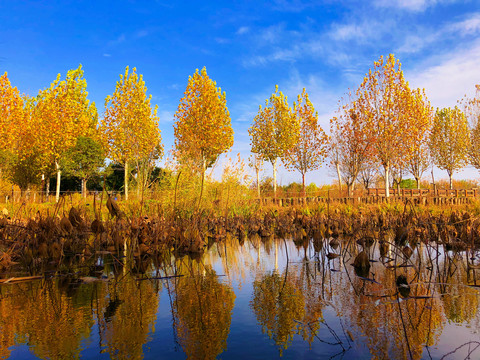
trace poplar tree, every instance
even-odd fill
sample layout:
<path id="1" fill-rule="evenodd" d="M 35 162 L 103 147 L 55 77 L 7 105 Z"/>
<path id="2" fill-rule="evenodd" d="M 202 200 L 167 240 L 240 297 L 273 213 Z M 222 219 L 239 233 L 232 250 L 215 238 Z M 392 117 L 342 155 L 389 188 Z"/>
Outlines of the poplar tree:
<path id="1" fill-rule="evenodd" d="M 309 99 L 308 94 L 304 88 L 300 96 L 298 94 L 297 103 L 294 103 L 294 113 L 299 124 L 299 132 L 298 140 L 294 146 L 286 152 L 285 163 L 287 168 L 299 171 L 302 177 L 302 191 L 305 196 L 305 174 L 310 171 L 316 170 L 321 167 L 327 155 L 327 149 L 328 137 L 318 123 L 318 114 L 315 110 L 313 105 Z"/>
<path id="2" fill-rule="evenodd" d="M 58 202 L 60 194 L 61 170 L 60 161 L 68 150 L 75 146 L 78 136 L 87 133 L 90 126 L 94 126 L 93 122 L 96 117 L 96 108 L 94 103 L 90 103 L 87 97 L 88 94 L 86 90 L 87 85 L 86 81 L 83 77 L 83 71 L 81 65 L 77 69 L 68 71 L 65 80 L 61 80 L 61 75 L 59 74 L 54 82 L 52 82 L 49 88 L 40 91 L 35 101 L 33 116 L 37 127 L 35 133 L 38 140 L 37 143 L 39 149 L 43 154 L 46 160 L 45 167 L 49 167 L 52 162 L 57 172 L 56 193 L 56 201 Z"/>
<path id="3" fill-rule="evenodd" d="M 226 95 L 208 75 L 205 66 L 199 73 L 198 68 L 195 73 L 189 77 L 186 89 L 175 114 L 174 134 L 175 138 L 176 155 L 180 162 L 187 160 L 194 163 L 198 168 L 201 174 L 201 190 L 199 200 L 199 205 L 202 197 L 206 170 L 216 162 L 220 154 L 229 150 L 233 144 L 233 132 L 230 115 L 226 103 Z"/>
<path id="4" fill-rule="evenodd" d="M 430 136 L 429 145 L 433 160 L 436 166 L 441 169 L 447 171 L 449 178 L 450 189 L 452 189 L 452 177 L 453 173 L 466 166 L 468 158 L 468 151 L 470 144 L 470 137 L 468 123 L 464 113 L 457 107 L 453 109 L 449 108 L 437 109 Z"/>
<path id="5" fill-rule="evenodd" d="M 117 83 L 114 93 L 105 99 L 105 112 L 100 126 L 107 148 L 108 158 L 123 165 L 125 174 L 124 184 L 125 200 L 128 201 L 129 181 L 129 162 L 135 161 L 137 165 L 146 158 L 158 158 L 162 156 L 163 150 L 161 143 L 161 133 L 158 125 L 157 106 L 152 109 L 151 102 L 151 96 L 146 95 L 147 89 L 142 75 L 138 75 L 135 67 L 130 74 L 127 65 L 124 75 L 120 75 L 120 79 Z"/>
<path id="6" fill-rule="evenodd" d="M 287 98 L 283 93 L 278 91 L 278 85 L 275 91 L 270 98 L 266 100 L 265 107 L 260 106 L 258 114 L 255 116 L 253 124 L 248 130 L 251 140 L 251 150 L 253 154 L 258 154 L 266 161 L 270 162 L 273 167 L 273 178 L 274 196 L 276 196 L 277 184 L 276 176 L 277 170 L 277 160 L 286 158 L 287 153 L 298 141 L 300 125 L 298 120 L 287 102 Z"/>

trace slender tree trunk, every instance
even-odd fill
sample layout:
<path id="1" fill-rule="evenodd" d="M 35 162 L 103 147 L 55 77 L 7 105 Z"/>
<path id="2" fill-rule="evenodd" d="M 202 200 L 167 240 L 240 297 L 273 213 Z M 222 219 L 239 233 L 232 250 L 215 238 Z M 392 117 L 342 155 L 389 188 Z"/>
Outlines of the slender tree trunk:
<path id="1" fill-rule="evenodd" d="M 340 170 L 339 164 L 337 161 L 336 165 L 336 169 L 338 178 L 339 186 L 340 191 L 342 191 L 342 180 Z"/>
<path id="2" fill-rule="evenodd" d="M 128 177 L 129 172 L 128 167 L 128 161 L 125 161 L 124 172 L 124 187 L 125 197 L 125 201 L 128 201 L 128 181 L 129 175 Z"/>
<path id="3" fill-rule="evenodd" d="M 201 201 L 203 193 L 204 183 L 205 176 L 206 170 L 206 160 L 207 159 L 203 158 L 202 168 L 201 181 L 201 189 L 198 203 L 197 207 L 197 211 L 200 207 Z"/>
<path id="4" fill-rule="evenodd" d="M 57 172 L 56 192 L 56 202 L 58 203 L 60 195 L 60 191 L 61 175 L 60 165 L 59 165 L 58 161 L 55 161 L 55 164 Z"/>
<path id="5" fill-rule="evenodd" d="M 261 198 L 260 187 L 260 183 L 259 170 L 257 167 L 256 171 L 257 187 L 257 195 L 259 199 Z"/>
<path id="6" fill-rule="evenodd" d="M 181 170 L 180 170 L 177 175 L 176 182 L 175 182 L 174 199 L 174 211 L 176 211 L 177 192 L 179 180 L 181 174 Z"/>
<path id="7" fill-rule="evenodd" d="M 303 196 L 306 197 L 306 193 L 305 180 L 305 173 L 302 173 L 302 186 Z"/>
<path id="8" fill-rule="evenodd" d="M 347 183 L 347 195 L 349 198 L 352 192 L 353 183 L 349 184 L 351 183 Z"/>
<path id="9" fill-rule="evenodd" d="M 449 180 L 449 187 L 451 191 L 453 189 L 452 176 L 453 175 L 452 172 L 448 172 Z"/>
<path id="10" fill-rule="evenodd" d="M 45 175 L 43 174 L 42 173 L 41 180 L 42 178 L 41 183 L 41 201 L 43 204 L 44 200 L 44 193 L 45 179 Z"/>
<path id="11" fill-rule="evenodd" d="M 420 179 L 417 177 L 415 177 L 417 188 L 419 191 L 420 189 Z"/>
<path id="12" fill-rule="evenodd" d="M 384 167 L 385 171 L 385 196 L 388 197 L 390 196 L 389 187 L 389 165 L 387 165 Z"/>
<path id="13" fill-rule="evenodd" d="M 273 166 L 273 180 L 274 196 L 276 199 L 277 185 L 277 181 L 276 177 L 277 171 L 277 160 L 276 158 L 272 164 Z"/>
<path id="14" fill-rule="evenodd" d="M 46 183 L 46 194 L 47 202 L 49 197 L 50 191 L 50 177 L 47 176 Z"/>
<path id="15" fill-rule="evenodd" d="M 86 189 L 86 178 L 82 178 L 81 182 L 81 186 L 82 194 L 83 198 L 86 199 L 87 192 Z"/>
<path id="16" fill-rule="evenodd" d="M 136 188 L 137 199 L 140 198 L 141 189 L 140 189 L 142 181 L 143 181 L 141 177 L 141 175 L 138 171 L 138 168 L 137 171 L 137 190 Z"/>

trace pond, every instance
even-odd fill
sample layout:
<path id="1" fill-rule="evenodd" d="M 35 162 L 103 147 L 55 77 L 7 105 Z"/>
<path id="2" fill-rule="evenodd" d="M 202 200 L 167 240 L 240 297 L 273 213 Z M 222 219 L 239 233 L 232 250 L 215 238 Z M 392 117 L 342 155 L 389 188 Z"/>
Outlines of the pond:
<path id="1" fill-rule="evenodd" d="M 445 251 L 442 245 L 417 245 L 411 254 L 402 247 L 374 242 L 363 250 L 369 260 L 361 269 L 352 265 L 363 247 L 352 240 L 304 242 L 296 245 L 292 240 L 253 238 L 241 243 L 232 237 L 214 244 L 201 256 L 175 256 L 171 254 L 141 259 L 103 252 L 87 260 L 61 266 L 44 274 L 40 279 L 17 282 L 13 279 L 0 285 L 0 359 L 69 359 L 74 358 L 93 359 L 159 359 L 263 359 L 267 358 L 302 359 L 324 358 L 341 359 L 422 359 L 447 359 L 480 358 L 480 286 L 480 270 L 475 267 L 480 260 L 478 253 Z"/>

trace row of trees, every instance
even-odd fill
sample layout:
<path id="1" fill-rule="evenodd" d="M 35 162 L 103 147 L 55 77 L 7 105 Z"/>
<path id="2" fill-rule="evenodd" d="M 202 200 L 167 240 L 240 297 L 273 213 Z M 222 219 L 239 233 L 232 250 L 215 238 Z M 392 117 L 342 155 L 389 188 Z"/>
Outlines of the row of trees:
<path id="1" fill-rule="evenodd" d="M 477 95 L 472 99 L 465 98 L 458 102 L 460 107 L 433 110 L 423 90 L 410 88 L 403 75 L 400 62 L 391 55 L 385 59 L 381 57 L 356 91 L 348 94 L 348 98 L 341 103 L 336 116 L 331 121 L 331 162 L 336 167 L 340 185 L 344 181 L 350 194 L 359 178 L 367 185 L 373 178 L 378 168 L 382 167 L 387 197 L 390 178 L 398 185 L 407 172 L 414 177 L 419 187 L 421 177 L 432 164 L 447 171 L 452 188 L 452 174 L 470 163 L 480 170 L 479 124 L 480 106 L 480 86 L 477 86 Z"/>
<path id="2" fill-rule="evenodd" d="M 318 117 L 304 89 L 291 109 L 286 97 L 277 89 L 259 110 L 250 129 L 252 152 L 251 165 L 258 174 L 263 160 L 270 162 L 273 167 L 274 194 L 276 190 L 276 178 L 277 160 L 281 159 L 286 167 L 300 172 L 304 183 L 305 173 L 317 169 L 328 159 L 331 166 L 335 168 L 340 186 L 345 182 L 349 195 L 353 191 L 356 182 L 363 182 L 366 187 L 373 182 L 379 168 L 383 169 L 386 196 L 389 196 L 390 180 L 399 185 L 405 175 L 409 173 L 414 177 L 419 188 L 421 177 L 430 166 L 435 165 L 439 168 L 447 171 L 452 187 L 452 174 L 470 163 L 480 170 L 480 86 L 477 86 L 477 96 L 471 100 L 466 98 L 459 102 L 464 111 L 458 107 L 433 110 L 423 89 L 411 89 L 402 72 L 400 62 L 391 54 L 386 58 L 382 57 L 377 61 L 356 90 L 348 93 L 340 102 L 336 116 L 330 120 L 330 134 L 329 138 L 318 124 Z"/>
<path id="3" fill-rule="evenodd" d="M 390 177 L 398 184 L 408 171 L 418 182 L 431 163 L 448 172 L 449 177 L 468 162 L 480 169 L 480 85 L 476 98 L 462 100 L 463 112 L 459 107 L 433 110 L 423 90 L 410 88 L 403 75 L 400 62 L 391 55 L 377 60 L 356 91 L 351 91 L 341 100 L 336 116 L 331 120 L 329 137 L 318 123 L 318 116 L 305 88 L 290 108 L 287 97 L 276 87 L 275 91 L 259 110 L 249 130 L 252 154 L 249 165 L 256 170 L 258 190 L 260 185 L 259 174 L 265 160 L 273 165 L 273 185 L 275 194 L 278 159 L 289 169 L 300 172 L 305 192 L 305 173 L 317 169 L 327 160 L 336 171 L 340 185 L 345 182 L 350 194 L 359 178 L 368 186 L 379 167 L 383 169 L 387 197 Z M 105 158 L 122 165 L 125 172 L 124 192 L 128 201 L 129 177 L 133 166 L 139 194 L 147 187 L 154 165 L 163 155 L 157 107 L 153 107 L 142 76 L 127 67 L 112 95 L 106 98 L 103 115 L 100 119 L 95 104 L 89 101 L 81 65 L 79 68 L 68 72 L 64 80 L 59 74 L 51 85 L 33 97 L 22 95 L 10 84 L 6 72 L 0 79 L 0 148 L 3 176 L 8 176 L 23 189 L 54 173 L 58 176 L 56 197 L 58 202 L 62 170 L 80 177 L 84 194 L 86 179 L 105 165 Z M 229 150 L 233 144 L 233 131 L 226 101 L 226 95 L 202 68 L 189 77 L 187 87 L 176 112 L 174 125 L 175 143 L 173 154 L 179 165 L 177 173 L 178 178 L 185 166 L 196 171 L 201 177 L 200 205 L 206 170 L 216 162 L 220 154 Z"/>
<path id="4" fill-rule="evenodd" d="M 25 189 L 56 172 L 57 176 L 56 199 L 59 200 L 61 175 L 63 170 L 82 178 L 82 190 L 85 195 L 86 180 L 104 165 L 105 157 L 124 165 L 127 173 L 129 163 L 135 163 L 137 170 L 137 176 L 141 176 L 145 165 L 161 156 L 162 148 L 156 108 L 152 110 L 150 102 L 151 98 L 146 96 L 146 87 L 141 75 L 137 76 L 135 67 L 130 74 L 128 67 L 117 83 L 115 92 L 106 98 L 104 116 L 99 124 L 97 109 L 94 103 L 88 100 L 87 85 L 80 65 L 79 68 L 68 72 L 64 80 L 58 75 L 49 87 L 40 91 L 34 98 L 26 95 L 21 96 L 16 88 L 11 86 L 6 73 L 0 77 L 0 118 L 2 123 L 0 131 L 2 159 L 2 169 L 20 188 Z M 125 193 L 128 198 L 128 176 L 125 176 Z"/>
<path id="5" fill-rule="evenodd" d="M 57 176 L 56 200 L 59 200 L 61 175 L 62 171 L 82 178 L 82 190 L 84 194 L 87 179 L 105 165 L 105 158 L 122 165 L 125 171 L 124 184 L 125 197 L 128 201 L 130 167 L 134 165 L 138 192 L 143 191 L 151 178 L 150 174 L 157 160 L 162 157 L 163 151 L 156 107 L 151 106 L 151 96 L 147 96 L 145 83 L 134 67 L 130 73 L 128 66 L 117 83 L 114 93 L 106 98 L 103 116 L 99 121 L 96 105 L 87 99 L 86 83 L 81 66 L 68 72 L 64 81 L 59 74 L 49 88 L 40 91 L 36 97 L 20 95 L 17 89 L 11 85 L 6 73 L 0 77 L 0 144 L 2 177 L 8 177 L 22 189 L 26 189 L 56 172 Z M 175 157 L 182 166 L 194 166 L 202 175 L 202 189 L 206 169 L 214 164 L 220 154 L 228 150 L 233 144 L 233 132 L 226 102 L 226 96 L 208 76 L 205 68 L 189 78 L 187 88 L 175 115 Z"/>

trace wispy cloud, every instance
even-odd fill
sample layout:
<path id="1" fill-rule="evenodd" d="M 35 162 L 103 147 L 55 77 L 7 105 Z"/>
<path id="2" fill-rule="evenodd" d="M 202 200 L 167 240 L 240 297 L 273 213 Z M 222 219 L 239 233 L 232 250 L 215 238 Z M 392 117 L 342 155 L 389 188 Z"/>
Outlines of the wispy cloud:
<path id="1" fill-rule="evenodd" d="M 251 29 L 247 26 L 241 26 L 236 32 L 237 35 L 243 35 L 249 32 L 250 30 Z"/>
<path id="2" fill-rule="evenodd" d="M 149 35 L 149 31 L 147 30 L 140 30 L 135 33 L 135 36 L 137 39 L 145 37 Z"/>
<path id="3" fill-rule="evenodd" d="M 416 87 L 425 88 L 429 99 L 434 107 L 453 107 L 466 94 L 472 96 L 475 90 L 475 86 L 479 81 L 479 76 L 478 65 L 480 62 L 480 39 L 473 44 L 465 48 L 457 49 L 443 55 L 438 56 L 421 65 L 413 71 L 411 75 L 406 77 L 412 79 L 411 84 Z"/>
<path id="4" fill-rule="evenodd" d="M 403 44 L 399 46 L 398 51 L 402 53 L 417 53 L 423 50 L 427 47 L 431 45 L 441 48 L 443 42 L 450 40 L 457 41 L 459 37 L 466 37 L 480 33 L 480 13 L 473 13 L 463 19 L 450 22 L 442 27 L 436 29 L 428 28 L 425 26 L 418 26 L 412 34 L 408 34 L 405 38 Z M 421 36 L 417 34 L 422 34 Z"/>
<path id="5" fill-rule="evenodd" d="M 465 19 L 461 21 L 450 24 L 447 29 L 452 32 L 458 32 L 463 35 L 473 35 L 480 32 L 480 13 L 477 12 L 470 15 Z"/>
<path id="6" fill-rule="evenodd" d="M 112 40 L 107 43 L 108 46 L 115 46 L 121 44 L 126 41 L 126 37 L 125 34 L 120 34 L 116 39 Z"/>
<path id="7" fill-rule="evenodd" d="M 111 54 L 107 53 L 104 53 L 103 56 L 106 57 L 111 57 Z"/>
<path id="8" fill-rule="evenodd" d="M 225 38 L 223 38 L 217 37 L 216 39 L 215 37 L 215 42 L 219 44 L 227 44 L 231 42 L 229 39 Z"/>
<path id="9" fill-rule="evenodd" d="M 456 2 L 453 0 L 375 0 L 374 3 L 377 7 L 392 8 L 400 9 L 409 11 L 414 12 L 419 12 L 424 11 L 428 8 L 436 5 L 442 3 L 451 3 Z"/>

